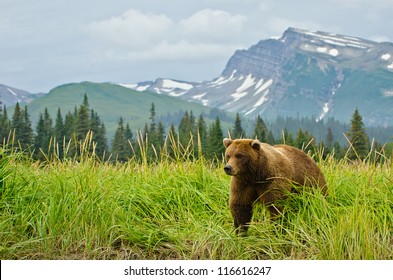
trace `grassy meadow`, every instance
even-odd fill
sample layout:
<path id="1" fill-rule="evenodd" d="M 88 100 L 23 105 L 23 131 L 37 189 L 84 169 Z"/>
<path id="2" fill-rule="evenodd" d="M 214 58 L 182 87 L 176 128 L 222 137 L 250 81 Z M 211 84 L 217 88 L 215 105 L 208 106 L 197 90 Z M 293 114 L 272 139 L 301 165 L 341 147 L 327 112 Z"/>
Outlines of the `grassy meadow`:
<path id="1" fill-rule="evenodd" d="M 271 222 L 264 208 L 259 205 L 255 207 L 253 221 L 246 238 L 235 235 L 228 206 L 229 184 L 230 179 L 222 170 L 223 164 L 210 162 L 203 159 L 173 160 L 163 158 L 154 163 L 130 161 L 124 164 L 99 161 L 90 155 L 78 160 L 52 160 L 48 163 L 39 163 L 21 154 L 0 149 L 0 259 L 275 259 L 393 259 L 393 173 L 390 161 L 376 165 L 369 161 L 354 163 L 335 160 L 331 157 L 319 163 L 328 183 L 329 195 L 325 198 L 317 191 L 308 191 L 290 197 L 285 203 L 286 214 L 276 221 Z"/>

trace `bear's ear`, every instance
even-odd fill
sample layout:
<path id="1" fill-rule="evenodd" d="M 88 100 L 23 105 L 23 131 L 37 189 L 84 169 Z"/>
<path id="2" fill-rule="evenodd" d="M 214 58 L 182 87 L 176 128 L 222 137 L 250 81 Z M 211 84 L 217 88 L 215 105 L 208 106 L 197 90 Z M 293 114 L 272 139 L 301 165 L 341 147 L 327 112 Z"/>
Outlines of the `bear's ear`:
<path id="1" fill-rule="evenodd" d="M 223 141 L 223 143 L 226 148 L 233 143 L 233 140 L 228 138 L 224 138 Z"/>
<path id="2" fill-rule="evenodd" d="M 253 148 L 254 149 L 257 151 L 261 150 L 260 149 L 261 143 L 260 144 L 259 140 L 253 140 L 251 143 L 251 145 Z"/>

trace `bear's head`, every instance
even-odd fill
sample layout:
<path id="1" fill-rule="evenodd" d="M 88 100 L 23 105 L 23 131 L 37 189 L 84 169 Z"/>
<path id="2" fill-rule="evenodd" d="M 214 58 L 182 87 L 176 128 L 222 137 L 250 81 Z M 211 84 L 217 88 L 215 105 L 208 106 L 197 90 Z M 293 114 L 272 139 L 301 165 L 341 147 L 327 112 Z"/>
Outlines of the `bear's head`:
<path id="1" fill-rule="evenodd" d="M 233 176 L 247 176 L 251 174 L 258 164 L 260 156 L 261 150 L 261 144 L 258 140 L 248 139 L 238 139 L 234 140 L 226 138 L 222 141 L 226 149 L 225 155 L 226 163 L 224 170 L 228 175 Z"/>

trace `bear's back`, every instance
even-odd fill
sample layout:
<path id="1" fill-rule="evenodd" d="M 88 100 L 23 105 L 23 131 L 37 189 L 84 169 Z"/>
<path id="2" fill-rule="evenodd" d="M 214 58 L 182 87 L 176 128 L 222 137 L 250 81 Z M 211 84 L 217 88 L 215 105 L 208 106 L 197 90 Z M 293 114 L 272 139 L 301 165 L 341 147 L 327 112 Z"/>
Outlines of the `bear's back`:
<path id="1" fill-rule="evenodd" d="M 291 163 L 294 172 L 291 179 L 295 182 L 301 185 L 310 186 L 316 186 L 321 188 L 326 193 L 326 183 L 323 175 L 321 171 L 313 159 L 312 159 L 305 153 L 301 150 L 297 148 L 287 145 L 276 145 L 272 147 L 287 157 Z"/>

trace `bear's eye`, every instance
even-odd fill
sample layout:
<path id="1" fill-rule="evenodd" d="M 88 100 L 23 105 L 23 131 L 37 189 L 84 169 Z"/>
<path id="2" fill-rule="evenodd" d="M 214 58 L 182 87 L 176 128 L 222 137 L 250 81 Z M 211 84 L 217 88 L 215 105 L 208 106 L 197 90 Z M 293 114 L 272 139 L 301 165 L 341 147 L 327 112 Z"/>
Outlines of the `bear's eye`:
<path id="1" fill-rule="evenodd" d="M 239 159 L 244 157 L 244 155 L 242 154 L 235 154 L 235 157 Z"/>

